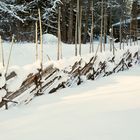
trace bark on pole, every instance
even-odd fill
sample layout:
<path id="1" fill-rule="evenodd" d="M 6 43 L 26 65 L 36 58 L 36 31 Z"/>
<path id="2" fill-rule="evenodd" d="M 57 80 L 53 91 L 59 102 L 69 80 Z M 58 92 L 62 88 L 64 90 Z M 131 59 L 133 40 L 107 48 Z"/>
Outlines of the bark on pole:
<path id="1" fill-rule="evenodd" d="M 119 30 L 120 34 L 120 51 L 122 49 L 122 45 L 121 47 L 122 41 L 122 16 L 120 19 L 120 32 Z"/>
<path id="2" fill-rule="evenodd" d="M 40 32 L 40 61 L 41 69 L 43 69 L 43 44 L 42 31 L 42 25 L 41 16 L 40 9 L 38 9 L 39 18 Z"/>
<path id="3" fill-rule="evenodd" d="M 80 5 L 79 0 L 77 0 L 77 6 L 76 19 L 76 25 L 75 29 L 76 27 L 75 32 L 75 56 L 79 55 L 78 54 L 78 47 L 77 47 L 79 35 L 78 34 L 79 20 L 79 3 Z"/>
<path id="4" fill-rule="evenodd" d="M 107 9 L 106 9 L 106 5 L 105 5 L 105 9 L 104 9 L 104 52 L 107 49 L 105 48 L 106 46 L 105 45 L 106 44 L 106 31 L 107 31 L 106 26 L 107 26 Z M 106 1 L 105 1 L 106 2 Z M 105 4 L 106 4 L 106 3 Z"/>
<path id="5" fill-rule="evenodd" d="M 102 0 L 101 5 L 101 31 L 100 35 L 101 33 L 100 38 L 100 52 L 102 52 L 102 46 L 103 42 L 102 44 L 103 31 L 103 0 Z"/>
<path id="6" fill-rule="evenodd" d="M 4 55 L 3 48 L 2 39 L 0 35 L 0 53 L 1 51 L 0 57 L 2 58 L 0 58 L 3 68 L 4 66 Z"/>
<path id="7" fill-rule="evenodd" d="M 137 15 L 136 17 L 136 40 L 138 46 L 138 24 Z"/>
<path id="8" fill-rule="evenodd" d="M 94 25 L 94 21 L 93 8 L 93 0 L 91 2 L 91 7 L 92 21 L 91 29 L 90 40 L 90 48 L 89 53 L 90 53 L 94 52 L 93 39 L 93 33 Z"/>
<path id="9" fill-rule="evenodd" d="M 60 46 L 60 57 L 62 60 L 63 56 L 62 48 L 61 37 L 61 8 L 60 6 L 59 13 L 59 34 Z"/>
<path id="10" fill-rule="evenodd" d="M 130 46 L 132 46 L 132 17 L 131 15 L 130 22 L 130 29 L 129 27 L 130 33 Z"/>
<path id="11" fill-rule="evenodd" d="M 77 14 L 76 13 L 76 18 L 75 31 L 75 56 L 77 56 L 77 20 L 78 22 L 77 18 Z"/>
<path id="12" fill-rule="evenodd" d="M 110 13 L 109 24 L 110 36 L 110 52 L 112 52 L 112 8 L 110 8 Z"/>
<path id="13" fill-rule="evenodd" d="M 8 59 L 8 60 L 5 72 L 5 76 L 6 78 L 7 74 L 10 62 L 11 54 L 14 42 L 14 34 L 12 37 L 12 41 L 9 54 Z"/>
<path id="14" fill-rule="evenodd" d="M 81 33 L 82 21 L 82 6 L 80 6 L 80 11 L 79 24 L 79 54 L 81 57 L 81 50 L 82 52 L 81 43 Z"/>
<path id="15" fill-rule="evenodd" d="M 61 36 L 60 23 L 60 18 L 61 12 L 61 8 L 59 6 L 58 15 L 58 41 L 57 54 L 57 60 L 60 60 L 60 55 L 63 53 L 60 53 L 61 49 L 59 48 L 61 47 L 60 44 L 61 40 Z M 62 57 L 62 56 L 61 55 L 61 57 Z"/>
<path id="16" fill-rule="evenodd" d="M 72 44 L 73 42 L 74 44 L 73 40 L 74 42 L 73 37 L 73 28 L 74 30 L 73 25 L 74 20 L 73 17 L 73 12 L 74 4 L 74 0 L 71 0 L 70 5 L 70 11 L 69 16 L 69 20 L 68 24 L 69 22 L 68 29 L 68 43 Z"/>
<path id="17" fill-rule="evenodd" d="M 112 48 L 112 39 L 113 41 L 112 34 L 112 28 L 109 30 L 111 30 L 110 35 L 110 51 L 111 53 L 113 49 Z"/>
<path id="18" fill-rule="evenodd" d="M 115 57 L 115 48 L 114 43 L 113 30 L 113 25 L 112 27 L 112 42 L 113 54 Z"/>
<path id="19" fill-rule="evenodd" d="M 35 28 L 36 35 L 35 33 L 35 38 L 36 42 L 35 40 L 36 46 L 36 61 L 38 61 L 38 22 L 36 21 L 35 25 L 36 29 Z"/>

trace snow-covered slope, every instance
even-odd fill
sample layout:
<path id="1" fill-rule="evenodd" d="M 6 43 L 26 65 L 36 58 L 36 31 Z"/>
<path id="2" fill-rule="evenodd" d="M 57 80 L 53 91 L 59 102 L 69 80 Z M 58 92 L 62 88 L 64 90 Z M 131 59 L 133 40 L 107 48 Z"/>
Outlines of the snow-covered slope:
<path id="1" fill-rule="evenodd" d="M 35 59 L 36 53 L 35 54 L 36 48 L 34 43 L 15 43 L 12 50 L 10 62 L 10 65 L 8 69 L 8 73 L 7 75 L 11 73 L 11 72 L 15 72 L 16 76 L 5 82 L 4 72 L 6 67 L 5 68 L 1 67 L 0 68 L 0 73 L 1 71 L 2 75 L 0 78 L 0 88 L 3 88 L 5 85 L 9 92 L 13 92 L 18 90 L 21 86 L 23 82 L 27 77 L 29 75 L 32 73 L 36 73 L 38 70 L 36 69 L 40 67 L 40 64 L 38 60 L 36 63 L 36 57 Z M 75 62 L 80 60 L 81 58 L 85 61 L 84 62 L 83 64 L 88 63 L 90 59 L 94 56 L 99 45 L 99 42 L 94 42 L 94 53 L 90 54 L 88 54 L 89 50 L 89 44 L 82 45 L 82 56 L 79 56 L 75 57 L 74 55 L 75 45 L 70 45 L 62 43 L 62 47 L 63 59 L 59 61 L 56 61 L 57 43 L 57 38 L 52 35 L 48 34 L 47 34 L 43 36 L 43 40 L 44 44 L 43 43 L 44 53 L 43 63 L 45 66 L 43 67 L 49 66 L 47 65 L 53 64 L 55 68 L 56 67 L 61 70 L 67 70 L 72 67 Z M 111 64 L 107 64 L 107 69 L 111 69 L 116 65 L 119 63 L 122 58 L 124 53 L 126 53 L 128 49 L 132 55 L 139 50 L 139 46 L 138 45 L 134 46 L 129 46 L 125 45 L 123 50 L 119 50 L 119 44 L 115 44 L 116 49 L 115 56 L 115 63 Z M 106 51 L 102 53 L 98 52 L 97 55 L 97 61 L 94 65 L 95 70 L 97 70 L 99 64 L 102 60 L 102 62 L 107 61 L 113 57 L 113 52 L 110 52 L 110 47 L 107 43 L 106 47 Z M 10 43 L 6 42 L 3 45 L 4 50 L 4 54 L 5 66 L 7 65 L 7 61 L 10 49 Z M 2 96 L 0 93 L 0 97 L 3 97 L 4 94 L 2 92 Z M 51 61 L 48 61 L 48 56 L 50 57 Z M 37 52 L 40 54 L 40 51 Z M 1 58 L 0 62 L 2 62 Z"/>
<path id="2" fill-rule="evenodd" d="M 26 106 L 21 106 L 17 108 L 12 108 L 7 111 L 0 111 L 0 139 L 3 140 L 54 140 L 140 140 L 140 134 L 139 132 L 140 128 L 140 67 L 138 66 L 130 70 L 94 81 L 88 81 L 77 87 L 63 89 L 56 93 L 51 95 L 44 95 L 34 100 Z"/>
<path id="3" fill-rule="evenodd" d="M 73 86 L 60 90 L 53 94 L 49 95 L 47 93 L 35 99 L 27 105 L 19 104 L 15 107 L 11 107 L 8 111 L 0 110 L 0 139 L 3 140 L 64 140 L 139 140 L 140 136 L 139 132 L 140 126 L 140 88 L 140 66 L 138 65 L 132 68 L 128 71 L 117 73 L 108 77 L 98 78 L 94 81 L 87 81 L 85 78 L 83 83 L 79 86 Z M 35 44 L 24 43 L 22 44 L 16 43 L 14 45 L 10 62 L 9 72 L 15 71 L 18 77 L 11 79 L 7 84 L 9 90 L 14 91 L 17 87 L 19 88 L 21 84 L 30 72 L 35 73 L 40 63 L 35 63 Z M 63 48 L 63 55 L 64 59 L 56 62 L 57 38 L 47 35 L 46 34 L 44 41 L 44 60 L 45 66 L 53 63 L 58 68 L 63 70 L 71 65 L 76 61 L 81 60 L 80 56 L 74 58 L 74 45 L 62 44 Z M 117 50 L 115 59 L 118 60 L 116 64 L 120 61 L 120 57 L 129 49 L 133 53 L 139 50 L 139 45 L 130 47 L 131 46 L 125 46 L 124 51 L 121 51 L 117 48 L 118 44 L 115 44 Z M 95 55 L 95 51 L 93 54 L 87 54 L 89 51 L 89 44 L 82 45 L 82 57 L 85 62 L 89 62 L 90 58 Z M 97 65 L 99 61 L 107 60 L 114 55 L 109 50 L 109 46 L 106 46 L 106 52 L 98 53 Z M 6 42 L 2 45 L 4 46 L 5 62 L 7 62 L 10 44 Z M 0 86 L 2 87 L 6 80 L 1 76 Z M 99 42 L 95 42 L 94 46 L 96 51 Z M 1 91 L 0 97 L 4 97 L 5 93 Z M 48 60 L 47 54 L 52 59 L 51 63 Z M 0 71 L 3 73 L 4 69 L 0 67 Z M 48 38 L 49 42 L 45 42 Z"/>

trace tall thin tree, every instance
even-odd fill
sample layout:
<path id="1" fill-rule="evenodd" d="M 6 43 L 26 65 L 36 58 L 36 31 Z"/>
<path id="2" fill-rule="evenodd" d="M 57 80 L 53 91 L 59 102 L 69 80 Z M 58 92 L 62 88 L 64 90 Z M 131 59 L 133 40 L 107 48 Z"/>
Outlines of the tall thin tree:
<path id="1" fill-rule="evenodd" d="M 76 15 L 76 19 L 75 32 L 75 56 L 79 55 L 78 54 L 78 47 L 77 47 L 79 35 L 78 33 L 79 21 L 79 4 L 80 4 L 79 0 L 77 0 L 77 6 Z"/>
<path id="2" fill-rule="evenodd" d="M 102 52 L 102 48 L 103 42 L 102 37 L 103 39 L 103 0 L 101 2 L 101 26 L 100 39 L 100 52 Z"/>
<path id="3" fill-rule="evenodd" d="M 107 1 L 105 0 L 104 3 L 105 4 L 104 11 L 104 51 L 107 49 L 105 48 L 106 46 L 106 39 L 107 25 Z"/>
<path id="4" fill-rule="evenodd" d="M 36 61 L 38 61 L 38 22 L 36 20 L 35 27 L 36 27 L 35 32 L 35 37 L 36 49 Z"/>
<path id="5" fill-rule="evenodd" d="M 58 12 L 58 41 L 57 54 L 57 60 L 61 59 L 59 58 L 62 57 L 62 51 L 61 53 L 62 50 L 60 45 L 61 41 L 61 32 L 60 25 L 61 11 L 61 7 L 59 7 Z"/>
<path id="6" fill-rule="evenodd" d="M 81 57 L 81 50 L 82 52 L 81 43 L 81 36 L 82 30 L 81 32 L 82 28 L 82 6 L 80 6 L 80 10 L 79 23 L 79 30 L 78 28 L 79 32 L 78 35 L 79 33 L 79 42 L 78 40 L 79 44 L 79 54 Z"/>
<path id="7" fill-rule="evenodd" d="M 92 19 L 91 27 L 90 40 L 90 48 L 89 53 L 94 52 L 93 40 L 93 36 L 94 24 L 94 17 L 93 13 L 94 15 L 93 10 L 93 0 L 91 0 L 91 14 L 92 16 L 91 21 Z"/>
<path id="8" fill-rule="evenodd" d="M 120 35 L 119 34 L 120 44 L 120 51 L 122 48 L 122 15 L 120 18 L 120 27 L 119 31 Z"/>
<path id="9" fill-rule="evenodd" d="M 3 48 L 2 39 L 0 35 L 0 48 L 1 56 L 0 54 L 1 60 L 0 58 L 3 68 L 4 66 L 4 53 Z"/>
<path id="10" fill-rule="evenodd" d="M 42 30 L 42 23 L 41 16 L 40 9 L 38 9 L 39 18 L 40 32 L 40 61 L 41 69 L 43 69 L 43 43 Z"/>
<path id="11" fill-rule="evenodd" d="M 9 54 L 7 63 L 5 72 L 5 76 L 6 78 L 7 74 L 9 67 L 11 55 L 14 43 L 14 34 L 12 37 L 12 40 Z"/>

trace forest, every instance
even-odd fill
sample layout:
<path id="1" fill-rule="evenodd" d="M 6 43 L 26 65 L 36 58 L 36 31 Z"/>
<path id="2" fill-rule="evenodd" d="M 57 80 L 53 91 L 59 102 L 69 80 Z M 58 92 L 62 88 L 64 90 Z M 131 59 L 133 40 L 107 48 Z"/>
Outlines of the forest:
<path id="1" fill-rule="evenodd" d="M 94 39 L 98 39 L 98 37 L 103 33 L 105 37 L 110 34 L 109 31 L 112 25 L 122 20 L 130 19 L 131 17 L 135 18 L 138 14 L 138 10 L 135 9 L 138 7 L 138 0 L 133 1 L 125 0 L 0 0 L 0 34 L 4 40 L 11 41 L 13 34 L 18 42 L 20 41 L 35 42 L 35 34 L 36 24 L 39 24 L 38 8 L 41 12 L 42 27 L 43 29 L 43 34 L 48 33 L 53 35 L 58 36 L 58 27 L 59 27 L 58 23 L 60 19 L 60 25 L 61 40 L 66 43 L 73 44 L 79 42 L 79 38 L 82 43 L 86 43 L 90 41 L 90 36 L 92 35 Z M 79 37 L 78 38 L 79 32 L 81 37 Z M 38 37 L 40 36 L 38 31 Z"/>

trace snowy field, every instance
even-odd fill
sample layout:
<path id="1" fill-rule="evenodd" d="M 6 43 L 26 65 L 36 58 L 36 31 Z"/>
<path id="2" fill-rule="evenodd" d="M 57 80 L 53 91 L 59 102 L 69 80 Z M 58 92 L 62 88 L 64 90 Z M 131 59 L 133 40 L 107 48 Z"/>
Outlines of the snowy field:
<path id="1" fill-rule="evenodd" d="M 139 132 L 140 128 L 140 67 L 136 66 L 130 70 L 94 81 L 88 81 L 77 87 L 69 88 L 60 91 L 54 94 L 50 95 L 44 95 L 34 100 L 26 106 L 14 107 L 7 111 L 0 111 L 0 139 L 3 140 L 68 140 L 140 140 L 140 134 Z"/>
<path id="2" fill-rule="evenodd" d="M 10 64 L 10 66 L 19 66 L 21 67 L 26 65 L 35 63 L 36 61 L 36 44 L 34 43 L 29 43 L 25 42 L 23 43 L 14 43 L 11 55 Z M 52 62 L 53 61 L 57 60 L 57 44 L 58 40 L 55 36 L 48 34 L 46 35 L 44 35 L 43 48 L 43 62 L 45 63 L 49 61 L 47 56 L 49 56 Z M 65 44 L 63 43 L 61 44 L 62 48 L 62 53 L 63 59 L 68 59 L 74 56 L 75 54 L 75 45 Z M 4 50 L 4 54 L 5 64 L 7 64 L 7 61 L 10 49 L 11 43 L 7 42 L 4 42 L 3 45 Z M 89 53 L 89 48 L 90 44 L 89 43 L 87 44 L 82 44 L 82 55 Z M 38 55 L 40 55 L 40 49 L 39 51 L 40 46 L 38 43 Z M 93 47 L 98 48 L 96 47 L 100 44 L 97 42 L 95 42 L 95 46 Z M 107 48 L 109 48 L 109 45 L 107 45 Z"/>
<path id="3" fill-rule="evenodd" d="M 50 95 L 46 94 L 35 99 L 27 105 L 19 105 L 12 107 L 7 111 L 3 110 L 0 110 L 0 140 L 140 140 L 140 134 L 139 132 L 140 128 L 140 66 L 136 64 L 136 66 L 127 71 L 122 72 L 114 74 L 110 76 L 98 79 L 94 81 L 85 81 L 79 86 L 74 86 L 70 88 L 63 89 L 55 93 Z M 26 77 L 29 71 L 35 71 L 37 67 L 35 63 L 35 44 L 31 43 L 15 43 L 13 49 L 10 62 L 10 66 L 9 70 L 13 69 L 20 72 L 21 79 Z M 47 64 L 52 63 L 56 66 L 60 68 L 64 68 L 64 67 L 74 63 L 75 60 L 80 59 L 80 57 L 74 58 L 74 45 L 62 44 L 63 50 L 63 60 L 56 61 L 57 42 L 57 38 L 53 37 L 49 35 L 50 36 L 45 36 L 47 39 L 44 39 L 44 61 Z M 133 52 L 139 50 L 139 45 L 134 46 L 130 47 L 125 45 L 124 51 L 118 51 L 119 44 L 114 44 L 118 50 L 116 53 L 118 60 L 120 55 L 121 55 L 128 49 Z M 88 59 L 95 54 L 87 54 L 89 51 L 89 44 L 85 44 L 87 45 L 82 45 L 82 56 Z M 107 51 L 104 53 L 98 53 L 99 60 L 103 60 L 113 55 L 112 52 L 109 52 L 109 45 L 106 46 Z M 5 62 L 7 62 L 7 57 L 9 53 L 9 49 L 10 43 L 5 42 L 3 45 L 4 47 Z M 19 82 L 17 79 L 17 83 L 10 84 L 14 89 L 13 85 L 17 86 L 22 80 Z M 51 58 L 51 62 L 48 61 L 47 54 Z M 98 43 L 97 41 L 94 45 L 96 50 Z M 45 42 L 48 38 L 49 41 Z"/>

